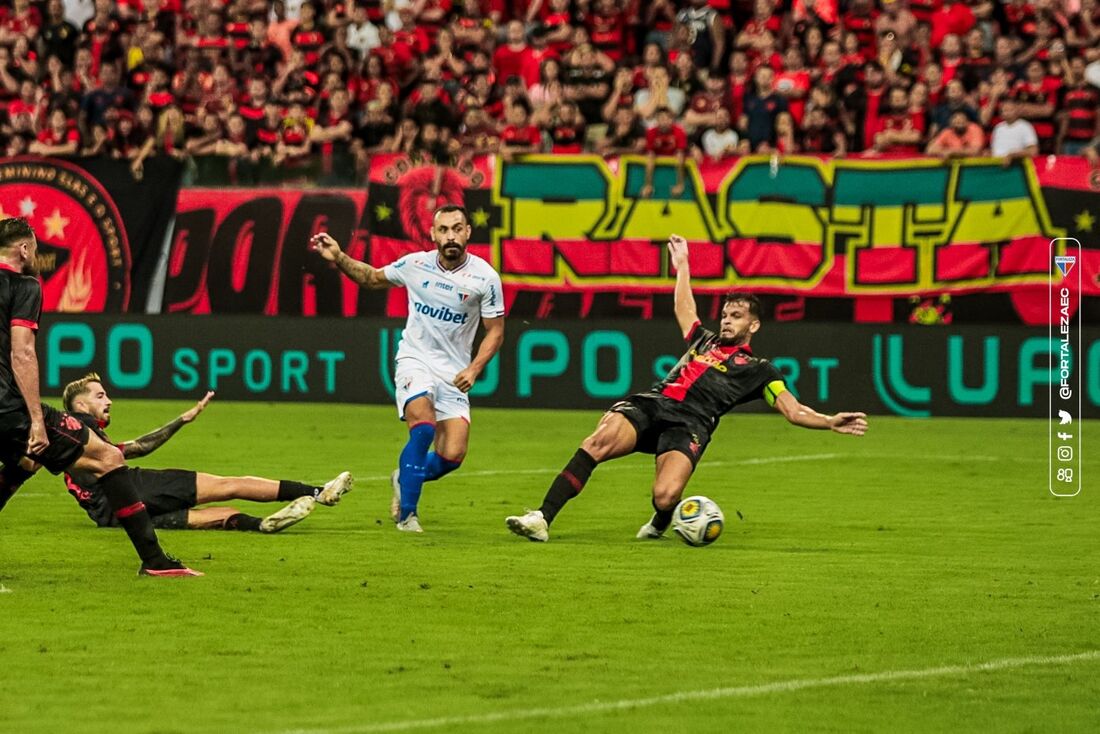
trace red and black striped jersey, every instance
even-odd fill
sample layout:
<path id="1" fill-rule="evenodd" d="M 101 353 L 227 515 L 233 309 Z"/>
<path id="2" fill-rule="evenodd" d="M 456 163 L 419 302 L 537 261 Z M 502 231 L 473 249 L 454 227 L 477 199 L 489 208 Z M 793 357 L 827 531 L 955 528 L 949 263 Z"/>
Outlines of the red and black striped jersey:
<path id="1" fill-rule="evenodd" d="M 1078 87 L 1064 88 L 1061 95 L 1062 99 L 1059 107 L 1065 111 L 1068 121 L 1065 138 L 1076 141 L 1087 141 L 1097 134 L 1097 127 L 1098 107 L 1100 107 L 1100 92 L 1088 84 L 1083 84 Z"/>
<path id="2" fill-rule="evenodd" d="M 776 397 L 787 389 L 782 375 L 770 361 L 753 356 L 749 345 L 726 346 L 720 343 L 718 335 L 707 329 L 697 322 L 687 337 L 688 350 L 664 379 L 656 384 L 649 392 L 677 401 L 683 410 L 703 420 L 713 428 L 724 414 L 738 405 L 758 399 L 764 399 L 773 405 Z"/>

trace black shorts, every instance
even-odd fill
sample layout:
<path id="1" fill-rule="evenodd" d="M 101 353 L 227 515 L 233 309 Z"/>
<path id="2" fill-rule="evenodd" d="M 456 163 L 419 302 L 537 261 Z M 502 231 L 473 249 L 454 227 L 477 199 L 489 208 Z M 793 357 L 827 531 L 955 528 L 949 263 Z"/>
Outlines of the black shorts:
<path id="1" fill-rule="evenodd" d="M 679 451 L 688 457 L 694 467 L 702 456 L 710 440 L 710 432 L 707 426 L 696 417 L 681 410 L 675 401 L 655 395 L 633 395 L 613 405 L 608 411 L 622 415 L 631 423 L 637 432 L 636 452 L 659 455 L 672 451 Z"/>
<path id="2" fill-rule="evenodd" d="M 89 439 L 89 428 L 72 415 L 42 404 L 43 416 L 49 445 L 42 454 L 27 457 L 42 465 L 53 474 L 60 474 L 80 458 Z M 0 460 L 6 465 L 14 465 L 25 455 L 30 427 L 29 415 L 21 411 L 0 414 Z"/>
<path id="3" fill-rule="evenodd" d="M 138 487 L 138 494 L 155 523 L 158 516 L 187 511 L 197 504 L 197 489 L 196 472 L 176 469 L 146 469 L 133 467 Z"/>

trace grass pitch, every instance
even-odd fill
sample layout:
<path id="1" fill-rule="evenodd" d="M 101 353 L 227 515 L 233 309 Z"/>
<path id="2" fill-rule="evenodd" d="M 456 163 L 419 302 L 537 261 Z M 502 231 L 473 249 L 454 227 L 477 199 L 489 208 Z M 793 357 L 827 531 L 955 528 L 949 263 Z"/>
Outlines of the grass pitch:
<path id="1" fill-rule="evenodd" d="M 279 536 L 213 531 L 163 532 L 164 546 L 209 575 L 203 579 L 143 580 L 122 531 L 95 530 L 54 476 L 38 475 L 0 516 L 0 732 L 289 732 L 466 731 L 489 732 L 1100 730 L 1100 521 L 1096 461 L 1085 467 L 1086 487 L 1076 499 L 1057 500 L 1046 492 L 1046 425 L 1037 421 L 873 418 L 863 440 L 789 427 L 778 415 L 727 416 L 688 490 L 715 498 L 727 515 L 726 533 L 705 549 L 632 539 L 649 514 L 650 457 L 632 456 L 600 467 L 583 495 L 565 509 L 544 546 L 508 534 L 502 518 L 538 504 L 546 487 L 599 417 L 595 412 L 531 412 L 476 409 L 470 454 L 462 470 L 426 488 L 421 507 L 424 536 L 399 535 L 387 520 L 388 480 L 405 434 L 388 407 L 214 403 L 204 416 L 140 465 L 321 481 L 347 468 L 359 478 L 352 494 Z M 122 400 L 111 436 L 128 439 L 166 421 L 187 405 Z M 239 503 L 255 515 L 270 507 Z"/>

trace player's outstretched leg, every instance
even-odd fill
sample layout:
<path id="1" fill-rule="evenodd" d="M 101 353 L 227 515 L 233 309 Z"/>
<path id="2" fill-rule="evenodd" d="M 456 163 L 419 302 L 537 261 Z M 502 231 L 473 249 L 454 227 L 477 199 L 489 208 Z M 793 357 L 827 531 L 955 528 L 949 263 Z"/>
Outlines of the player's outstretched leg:
<path id="1" fill-rule="evenodd" d="M 276 512 L 263 519 L 259 526 L 259 531 L 263 533 L 277 533 L 302 521 L 313 511 L 317 503 L 313 497 L 300 497 Z"/>
<path id="2" fill-rule="evenodd" d="M 539 509 L 527 512 L 521 516 L 511 516 L 505 519 L 507 526 L 513 533 L 537 542 L 546 542 L 549 538 L 548 528 L 565 504 L 580 493 L 598 464 L 630 453 L 634 450 L 638 434 L 632 423 L 619 413 L 607 412 L 603 416 L 594 433 L 588 437 L 563 469 L 554 479 Z"/>
<path id="3" fill-rule="evenodd" d="M 530 511 L 521 516 L 511 516 L 506 519 L 506 524 L 512 532 L 535 542 L 545 542 L 549 539 L 548 528 L 565 504 L 580 493 L 598 462 L 584 448 L 580 448 L 553 481 L 539 509 Z"/>
<path id="4" fill-rule="evenodd" d="M 178 576 L 200 576 L 204 574 L 188 568 L 181 562 L 164 552 L 159 543 L 152 520 L 144 504 L 139 497 L 133 471 L 130 467 L 124 465 L 110 471 L 99 478 L 100 485 L 109 505 L 126 533 L 142 561 L 138 575 L 167 577 Z"/>
<path id="5" fill-rule="evenodd" d="M 316 495 L 316 501 L 320 504 L 328 506 L 334 506 L 340 501 L 341 497 L 352 489 L 353 483 L 353 478 L 350 472 L 345 471 L 341 473 L 324 485 Z"/>

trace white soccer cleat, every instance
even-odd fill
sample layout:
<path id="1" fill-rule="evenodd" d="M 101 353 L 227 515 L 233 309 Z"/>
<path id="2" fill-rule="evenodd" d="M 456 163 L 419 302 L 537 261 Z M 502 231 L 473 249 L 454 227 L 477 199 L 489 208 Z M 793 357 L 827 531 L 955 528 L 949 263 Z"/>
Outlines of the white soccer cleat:
<path id="1" fill-rule="evenodd" d="M 316 506 L 316 500 L 312 497 L 300 497 L 261 521 L 260 532 L 265 533 L 276 533 L 300 522 L 310 515 Z"/>
<path id="2" fill-rule="evenodd" d="M 423 533 L 423 530 L 417 518 L 416 514 L 411 514 L 403 521 L 397 522 L 396 527 L 400 532 Z"/>
<path id="3" fill-rule="evenodd" d="M 352 489 L 353 482 L 353 478 L 350 472 L 345 471 L 341 473 L 336 477 L 325 484 L 321 492 L 317 494 L 316 501 L 319 503 L 328 506 L 333 506 L 339 503 L 341 497 Z"/>
<path id="4" fill-rule="evenodd" d="M 665 530 L 659 530 L 653 525 L 651 520 L 641 527 L 635 537 L 639 539 L 659 539 L 663 537 Z"/>
<path id="5" fill-rule="evenodd" d="M 506 518 L 506 523 L 510 531 L 517 535 L 525 537 L 534 542 L 545 542 L 549 540 L 548 524 L 540 510 L 531 510 L 520 516 L 510 516 Z"/>
<path id="6" fill-rule="evenodd" d="M 390 517 L 393 522 L 398 522 L 400 515 L 400 504 L 401 490 L 399 481 L 400 473 L 400 469 L 395 469 L 391 474 L 391 480 L 392 494 L 390 506 Z"/>

